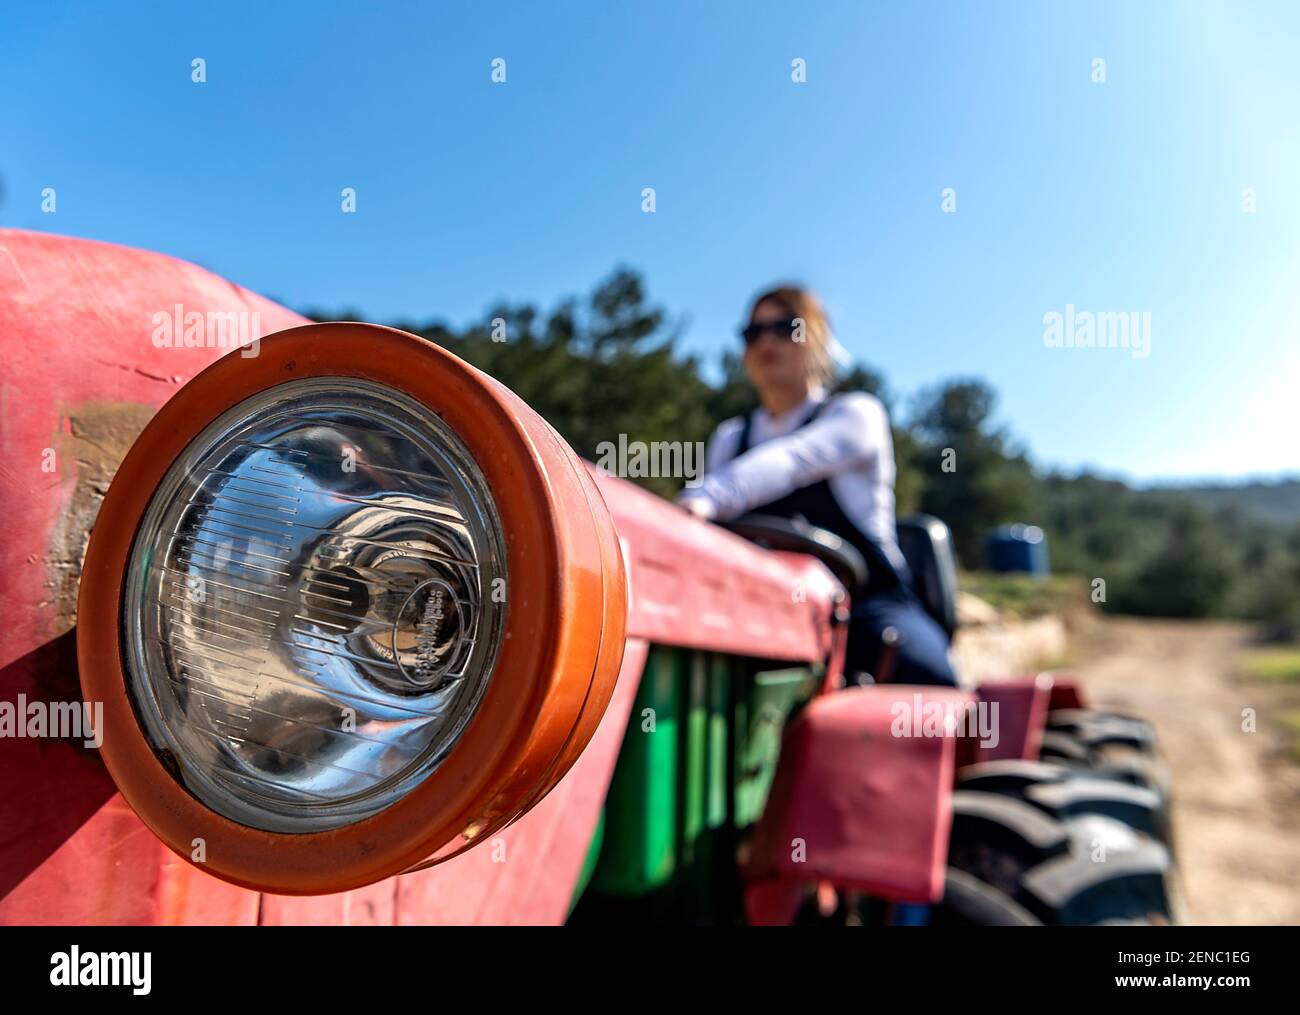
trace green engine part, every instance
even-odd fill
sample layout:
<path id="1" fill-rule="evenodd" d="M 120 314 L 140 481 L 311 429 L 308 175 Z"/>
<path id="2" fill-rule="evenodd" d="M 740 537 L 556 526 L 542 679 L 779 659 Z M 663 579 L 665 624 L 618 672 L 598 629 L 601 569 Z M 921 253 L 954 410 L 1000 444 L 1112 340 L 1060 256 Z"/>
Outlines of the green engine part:
<path id="1" fill-rule="evenodd" d="M 770 669 L 755 661 L 712 653 L 654 647 L 649 654 L 605 803 L 600 836 L 592 842 L 591 875 L 574 908 L 574 922 L 628 919 L 734 923 L 740 913 L 736 855 L 746 830 L 762 813 L 776 768 L 783 729 L 791 714 L 814 694 L 821 674 L 812 668 Z"/>

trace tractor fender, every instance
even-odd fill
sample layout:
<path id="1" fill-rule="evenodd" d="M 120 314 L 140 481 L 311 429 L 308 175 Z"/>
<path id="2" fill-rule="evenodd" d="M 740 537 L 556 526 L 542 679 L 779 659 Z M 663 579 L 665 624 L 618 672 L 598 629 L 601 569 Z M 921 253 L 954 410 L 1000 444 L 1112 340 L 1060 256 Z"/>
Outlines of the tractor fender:
<path id="1" fill-rule="evenodd" d="M 976 688 L 979 703 L 995 734 L 987 739 L 975 735 L 964 737 L 958 748 L 958 765 L 1016 759 L 1033 760 L 1038 758 L 1053 688 L 1053 679 L 1049 674 L 1042 673 L 1029 677 L 985 683 Z"/>
<path id="2" fill-rule="evenodd" d="M 790 919 L 808 885 L 819 882 L 896 901 L 930 903 L 942 897 L 949 834 L 958 728 L 943 716 L 960 717 L 975 698 L 957 689 L 892 685 L 851 688 L 818 697 L 788 726 L 767 806 L 757 825 L 745 866 L 747 916 L 752 923 L 784 923 Z"/>

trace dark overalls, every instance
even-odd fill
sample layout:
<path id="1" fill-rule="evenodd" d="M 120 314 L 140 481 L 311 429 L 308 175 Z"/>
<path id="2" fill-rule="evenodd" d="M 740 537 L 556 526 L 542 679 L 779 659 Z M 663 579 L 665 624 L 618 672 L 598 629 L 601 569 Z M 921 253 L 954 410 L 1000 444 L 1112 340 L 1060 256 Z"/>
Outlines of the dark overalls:
<path id="1" fill-rule="evenodd" d="M 884 645 L 882 634 L 890 627 L 897 633 L 896 650 L 888 676 L 891 683 L 956 685 L 956 677 L 947 656 L 948 638 L 943 629 L 931 618 L 912 589 L 912 580 L 906 565 L 894 566 L 878 544 L 852 522 L 837 502 L 827 478 L 754 508 L 752 512 L 786 518 L 801 517 L 809 524 L 829 530 L 853 545 L 865 558 L 869 572 L 867 585 L 853 594 L 845 671 L 851 680 L 856 673 L 878 673 Z M 743 454 L 750 449 L 752 415 L 745 417 L 736 454 Z M 818 417 L 829 400 L 822 400 L 800 424 L 801 428 Z"/>

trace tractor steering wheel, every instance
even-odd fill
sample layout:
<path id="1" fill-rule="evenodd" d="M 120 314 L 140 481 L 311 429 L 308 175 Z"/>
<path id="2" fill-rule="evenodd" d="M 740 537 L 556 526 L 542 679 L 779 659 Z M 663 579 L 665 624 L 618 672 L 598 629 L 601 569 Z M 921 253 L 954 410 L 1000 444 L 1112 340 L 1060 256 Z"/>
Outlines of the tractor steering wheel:
<path id="1" fill-rule="evenodd" d="M 831 531 L 811 525 L 802 518 L 788 518 L 759 514 L 748 514 L 719 525 L 759 545 L 770 549 L 802 553 L 814 556 L 825 564 L 852 595 L 867 584 L 868 568 L 865 558 L 858 549 Z"/>

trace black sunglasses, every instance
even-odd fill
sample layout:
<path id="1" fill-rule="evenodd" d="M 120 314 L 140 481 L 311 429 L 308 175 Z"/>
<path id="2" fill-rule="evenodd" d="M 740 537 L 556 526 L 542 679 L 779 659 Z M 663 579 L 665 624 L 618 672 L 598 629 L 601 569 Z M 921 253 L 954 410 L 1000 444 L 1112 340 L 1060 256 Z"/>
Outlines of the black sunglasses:
<path id="1" fill-rule="evenodd" d="M 739 332 L 746 346 L 751 346 L 759 340 L 764 333 L 771 333 L 774 337 L 787 340 L 793 340 L 796 324 L 796 319 L 792 318 L 766 323 L 752 323 Z"/>

